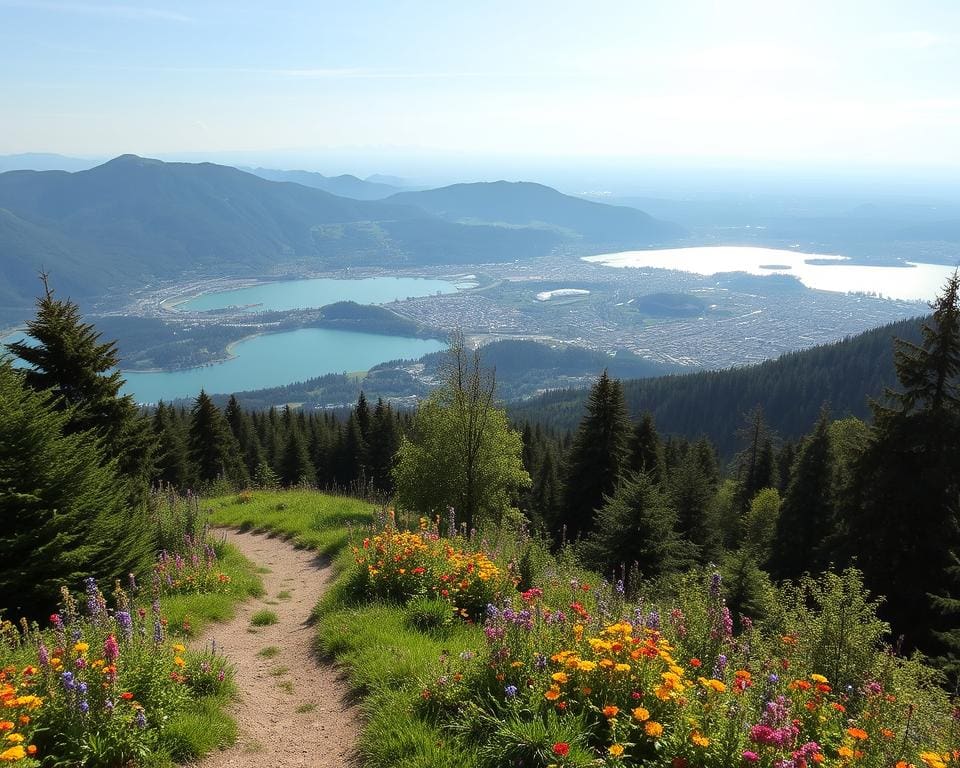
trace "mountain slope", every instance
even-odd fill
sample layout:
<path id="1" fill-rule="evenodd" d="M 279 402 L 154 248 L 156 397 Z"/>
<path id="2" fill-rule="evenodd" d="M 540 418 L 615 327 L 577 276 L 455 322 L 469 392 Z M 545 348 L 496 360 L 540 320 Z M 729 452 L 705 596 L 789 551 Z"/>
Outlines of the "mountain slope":
<path id="1" fill-rule="evenodd" d="M 728 459 L 737 448 L 735 432 L 742 426 L 744 414 L 759 404 L 771 428 L 785 439 L 795 440 L 810 431 L 822 405 L 828 404 L 835 416 L 870 417 L 868 398 L 881 396 L 885 387 L 896 387 L 892 348 L 893 337 L 919 340 L 919 320 L 904 320 L 835 343 L 788 354 L 753 366 L 622 382 L 628 407 L 633 418 L 646 411 L 652 412 L 660 432 L 690 437 L 708 436 Z M 539 422 L 563 429 L 574 429 L 583 415 L 587 394 L 584 390 L 567 390 L 548 393 L 532 400 L 515 404 L 509 409 L 513 418 Z"/>
<path id="2" fill-rule="evenodd" d="M 348 199 L 297 184 L 272 182 L 230 167 L 208 164 L 168 163 L 126 154 L 93 169 L 76 173 L 16 171 L 0 174 L 0 208 L 10 212 L 5 227 L 0 227 L 0 260 L 19 265 L 5 282 L 5 308 L 31 303 L 36 291 L 35 272 L 42 267 L 49 270 L 57 287 L 63 273 L 76 295 L 93 297 L 122 287 L 138 286 L 154 278 L 177 278 L 191 271 L 243 274 L 271 270 L 279 263 L 296 263 L 311 269 L 333 269 L 354 265 L 380 266 L 513 260 L 545 254 L 560 241 L 558 234 L 540 230 L 454 224 L 409 205 Z"/>
<path id="3" fill-rule="evenodd" d="M 472 221 L 527 226 L 533 225 L 554 228 L 593 243 L 625 243 L 641 245 L 663 242 L 679 236 L 682 231 L 678 226 L 656 219 L 637 209 L 594 202 L 563 194 L 552 188 L 535 183 L 498 181 L 487 183 L 458 184 L 431 190 L 399 193 L 388 198 L 388 202 L 415 205 L 429 212 L 453 221 Z"/>

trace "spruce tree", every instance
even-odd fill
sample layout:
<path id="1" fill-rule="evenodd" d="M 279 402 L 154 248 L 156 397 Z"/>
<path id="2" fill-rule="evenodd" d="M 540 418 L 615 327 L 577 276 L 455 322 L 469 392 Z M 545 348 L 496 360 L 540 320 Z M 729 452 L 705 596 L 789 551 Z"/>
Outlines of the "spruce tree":
<path id="1" fill-rule="evenodd" d="M 648 476 L 642 473 L 622 480 L 613 496 L 608 497 L 596 516 L 596 523 L 581 549 L 585 561 L 604 573 L 623 571 L 638 572 L 642 578 L 649 579 L 688 568 L 694 560 L 693 548 L 675 533 L 675 512 Z"/>
<path id="2" fill-rule="evenodd" d="M 314 470 L 307 447 L 298 428 L 292 428 L 288 434 L 281 465 L 280 482 L 285 486 L 289 487 L 303 483 L 314 485 L 316 480 Z"/>
<path id="3" fill-rule="evenodd" d="M 633 428 L 629 445 L 629 456 L 628 467 L 635 472 L 645 472 L 654 483 L 660 483 L 663 478 L 663 466 L 664 460 L 662 456 L 663 448 L 652 415 L 647 411 Z"/>
<path id="4" fill-rule="evenodd" d="M 812 433 L 803 441 L 796 459 L 790 483 L 779 514 L 769 566 L 770 573 L 777 579 L 795 579 L 807 572 L 816 576 L 830 564 L 823 559 L 824 545 L 833 532 L 835 512 L 833 480 L 834 460 L 831 448 L 829 413 L 824 409 Z"/>
<path id="5" fill-rule="evenodd" d="M 83 577 L 94 576 L 106 584 L 131 572 L 140 573 L 148 568 L 152 553 L 150 531 L 146 516 L 130 514 L 123 484 L 118 481 L 117 462 L 104 459 L 102 442 L 94 431 L 70 430 L 73 414 L 48 393 L 37 392 L 24 384 L 23 377 L 6 362 L 0 362 L 0 523 L 4 528 L 0 541 L 0 605 L 8 610 L 7 618 L 16 619 L 20 614 L 37 619 L 55 607 L 60 584 L 76 588 Z"/>
<path id="6" fill-rule="evenodd" d="M 709 466 L 704 468 L 704 454 L 695 447 L 689 450 L 678 466 L 667 478 L 666 492 L 676 513 L 676 531 L 681 538 L 694 546 L 698 560 L 704 564 L 714 559 L 719 547 L 719 538 L 716 524 L 713 518 L 713 502 L 716 490 L 715 480 L 711 474 Z"/>
<path id="7" fill-rule="evenodd" d="M 188 457 L 185 435 L 172 407 L 168 407 L 161 400 L 154 412 L 152 423 L 157 445 L 155 477 L 158 481 L 172 486 L 177 489 L 184 490 L 192 486 L 194 475 Z"/>
<path id="8" fill-rule="evenodd" d="M 562 526 L 566 526 L 566 538 L 573 541 L 593 530 L 595 513 L 604 503 L 604 497 L 613 493 L 626 466 L 630 426 L 621 383 L 611 378 L 605 370 L 591 389 L 587 404 L 587 411 L 580 424 L 568 456 L 563 505 L 561 516 L 552 526 L 554 535 L 560 535 Z"/>
<path id="9" fill-rule="evenodd" d="M 92 324 L 83 322 L 78 305 L 69 300 L 57 299 L 48 284 L 47 275 L 41 274 L 45 294 L 38 298 L 36 316 L 27 323 L 27 333 L 34 341 L 9 344 L 6 348 L 27 365 L 25 383 L 36 391 L 50 392 L 56 399 L 55 406 L 70 414 L 64 429 L 69 433 L 93 431 L 102 439 L 106 460 L 117 458 L 120 474 L 130 482 L 128 496 L 132 502 L 142 501 L 153 474 L 154 449 L 153 434 L 149 420 L 140 414 L 132 398 L 119 395 L 124 381 L 118 368 L 119 358 L 115 342 L 101 342 L 101 335 Z"/>
<path id="10" fill-rule="evenodd" d="M 379 397 L 374 410 L 369 434 L 367 456 L 371 481 L 378 492 L 390 494 L 393 490 L 392 467 L 400 441 L 400 436 L 392 408 Z"/>
<path id="11" fill-rule="evenodd" d="M 960 546 L 960 503 L 960 286 L 956 272 L 934 304 L 933 316 L 924 324 L 920 344 L 896 340 L 895 364 L 901 390 L 887 390 L 885 402 L 873 402 L 874 423 L 869 442 L 857 464 L 854 490 L 856 501 L 844 520 L 846 552 L 855 557 L 870 590 L 888 597 L 883 611 L 897 633 L 905 634 L 907 646 L 934 652 L 941 650 L 935 637 L 948 638 L 958 619 L 939 610 L 955 585 L 950 575 Z M 939 596 L 936 605 L 923 596 Z"/>
<path id="12" fill-rule="evenodd" d="M 247 482 L 248 476 L 239 454 L 239 447 L 222 413 L 205 392 L 201 390 L 191 411 L 188 444 L 189 455 L 200 483 L 212 483 L 221 478 L 234 487 L 240 487 Z"/>

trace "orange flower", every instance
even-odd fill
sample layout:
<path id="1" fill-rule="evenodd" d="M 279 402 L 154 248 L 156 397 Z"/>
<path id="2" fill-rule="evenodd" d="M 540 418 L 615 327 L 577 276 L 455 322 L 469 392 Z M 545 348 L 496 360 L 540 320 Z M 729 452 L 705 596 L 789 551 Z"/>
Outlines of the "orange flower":
<path id="1" fill-rule="evenodd" d="M 710 745 L 711 741 L 709 738 L 704 736 L 697 731 L 694 731 L 691 735 L 691 740 L 694 745 L 701 747 L 706 747 Z"/>
<path id="2" fill-rule="evenodd" d="M 559 687 L 554 685 L 543 695 L 547 700 L 554 701 L 558 699 L 561 695 Z"/>
<path id="3" fill-rule="evenodd" d="M 654 738 L 660 737 L 663 733 L 663 727 L 659 722 L 653 721 L 647 721 L 644 726 L 644 730 L 647 735 Z"/>
<path id="4" fill-rule="evenodd" d="M 608 749 L 609 754 L 615 757 L 618 757 L 622 755 L 624 751 L 624 747 L 618 743 L 610 746 Z"/>
<path id="5" fill-rule="evenodd" d="M 851 727 L 847 729 L 847 734 L 853 738 L 857 740 L 866 740 L 868 736 L 867 732 L 862 729 L 855 727 Z"/>
<path id="6" fill-rule="evenodd" d="M 602 712 L 608 719 L 616 717 L 619 712 L 619 708 L 614 705 L 606 705 L 602 710 Z"/>
<path id="7" fill-rule="evenodd" d="M 645 708 L 641 706 L 634 709 L 632 711 L 633 718 L 639 722 L 644 722 L 648 720 L 650 716 L 650 712 Z"/>

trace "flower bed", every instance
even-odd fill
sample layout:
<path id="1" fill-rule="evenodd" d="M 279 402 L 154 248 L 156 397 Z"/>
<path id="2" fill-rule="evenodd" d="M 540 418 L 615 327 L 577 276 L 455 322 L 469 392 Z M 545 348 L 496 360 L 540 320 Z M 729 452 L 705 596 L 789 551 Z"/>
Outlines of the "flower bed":
<path id="1" fill-rule="evenodd" d="M 389 526 L 354 551 L 369 597 L 401 601 L 422 595 L 447 598 L 467 619 L 481 621 L 487 646 L 444 661 L 441 675 L 421 681 L 419 716 L 456 734 L 467 749 L 476 750 L 481 765 L 568 766 L 582 765 L 653 766 L 660 768 L 809 768 L 813 766 L 888 768 L 943 768 L 960 763 L 960 716 L 929 670 L 875 646 L 864 656 L 863 647 L 845 649 L 842 636 L 835 648 L 803 633 L 836 623 L 825 608 L 796 617 L 771 617 L 763 630 L 741 616 L 742 632 L 734 634 L 734 619 L 725 605 L 719 575 L 704 574 L 694 586 L 690 580 L 677 605 L 631 604 L 617 587 L 591 588 L 575 580 L 565 583 L 555 570 L 549 582 L 518 594 L 504 574 L 512 571 L 479 551 L 465 552 L 463 539 L 445 540 L 422 524 L 419 532 L 400 532 Z M 823 589 L 862 589 L 855 573 L 825 579 Z M 479 612 L 479 602 L 486 594 L 496 596 Z M 862 659 L 860 668 L 851 668 L 850 658 Z M 853 625 L 846 627 L 850 637 L 859 636 Z M 839 669 L 834 681 L 825 672 Z"/>

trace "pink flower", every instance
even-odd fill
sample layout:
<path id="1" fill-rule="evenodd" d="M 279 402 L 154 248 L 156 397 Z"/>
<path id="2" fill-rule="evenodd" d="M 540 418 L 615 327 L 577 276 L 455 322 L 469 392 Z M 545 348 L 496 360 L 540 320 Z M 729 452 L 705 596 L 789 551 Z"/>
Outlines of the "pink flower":
<path id="1" fill-rule="evenodd" d="M 104 659 L 109 663 L 111 663 L 119 657 L 119 647 L 114 635 L 110 634 L 104 642 Z"/>
<path id="2" fill-rule="evenodd" d="M 742 753 L 742 759 L 749 763 L 754 763 L 758 761 L 759 757 L 757 753 L 747 750 Z"/>

